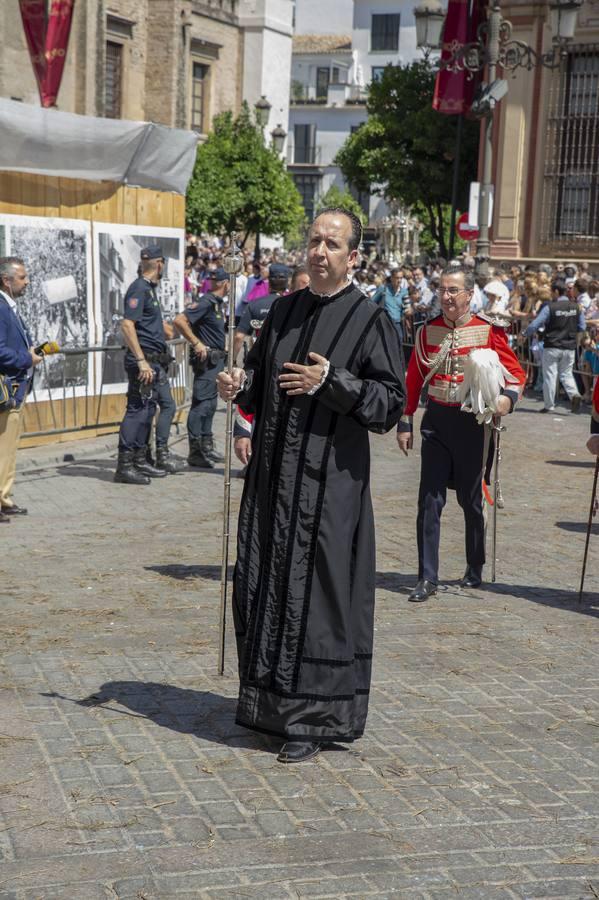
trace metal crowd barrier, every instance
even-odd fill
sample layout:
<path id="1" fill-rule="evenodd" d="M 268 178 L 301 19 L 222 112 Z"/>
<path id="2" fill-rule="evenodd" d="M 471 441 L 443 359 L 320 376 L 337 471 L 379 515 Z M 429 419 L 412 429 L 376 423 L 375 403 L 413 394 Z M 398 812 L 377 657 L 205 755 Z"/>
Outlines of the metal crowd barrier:
<path id="1" fill-rule="evenodd" d="M 111 345 L 66 348 L 56 357 L 44 357 L 40 368 L 44 374 L 43 388 L 35 387 L 40 378 L 34 378 L 32 390 L 26 407 L 37 420 L 37 429 L 23 432 L 24 438 L 109 427 L 118 427 L 121 420 L 102 419 L 102 400 L 111 393 L 106 389 L 111 385 L 123 385 L 119 395 L 126 393 L 126 380 L 124 362 L 126 347 L 117 344 Z M 168 342 L 169 352 L 176 358 L 169 370 L 169 383 L 177 404 L 177 412 L 187 409 L 191 403 L 193 376 L 189 367 L 189 344 L 182 337 Z M 41 403 L 47 403 L 52 428 L 44 427 L 41 412 Z M 93 367 L 93 377 L 89 379 L 84 362 Z M 100 366 L 96 366 L 96 354 L 102 354 Z M 100 368 L 99 384 L 96 376 Z M 82 370 L 86 376 L 82 381 L 81 374 Z"/>

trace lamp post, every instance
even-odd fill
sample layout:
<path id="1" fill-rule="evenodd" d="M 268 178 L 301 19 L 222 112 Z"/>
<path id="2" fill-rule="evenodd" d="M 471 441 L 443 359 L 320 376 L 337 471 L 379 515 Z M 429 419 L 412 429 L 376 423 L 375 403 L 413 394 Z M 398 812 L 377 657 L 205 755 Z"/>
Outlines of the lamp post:
<path id="1" fill-rule="evenodd" d="M 282 154 L 287 136 L 287 132 L 283 128 L 281 124 L 278 124 L 271 132 L 272 143 L 275 151 L 279 156 Z"/>
<path id="2" fill-rule="evenodd" d="M 255 115 L 257 124 L 261 132 L 263 143 L 264 141 L 264 129 L 268 123 L 272 106 L 264 94 L 260 98 L 254 105 Z M 260 260 L 260 255 L 261 251 L 260 244 L 260 228 L 258 224 L 255 237 L 254 260 Z"/>
<path id="3" fill-rule="evenodd" d="M 493 116 L 496 105 L 507 94 L 507 82 L 496 77 L 498 68 L 510 71 L 523 68 L 529 71 L 539 66 L 551 69 L 558 69 L 567 53 L 567 45 L 574 37 L 578 12 L 583 0 L 552 0 L 549 5 L 553 38 L 551 49 L 544 53 L 537 53 L 529 44 L 512 38 L 512 24 L 502 16 L 499 0 L 494 0 L 487 19 L 479 28 L 476 41 L 448 48 L 449 57 L 438 60 L 437 67 L 455 72 L 465 71 L 471 75 L 487 69 L 487 83 L 481 84 L 471 108 L 472 113 L 484 119 L 484 130 L 482 146 L 483 166 L 479 197 L 478 218 L 479 235 L 476 246 L 476 273 L 481 277 L 488 277 L 490 256 L 489 217 L 493 155 L 492 134 Z M 421 6 L 414 10 L 416 21 L 418 46 L 428 53 L 432 47 L 438 47 L 441 43 L 434 44 L 438 31 L 438 0 L 423 0 Z"/>

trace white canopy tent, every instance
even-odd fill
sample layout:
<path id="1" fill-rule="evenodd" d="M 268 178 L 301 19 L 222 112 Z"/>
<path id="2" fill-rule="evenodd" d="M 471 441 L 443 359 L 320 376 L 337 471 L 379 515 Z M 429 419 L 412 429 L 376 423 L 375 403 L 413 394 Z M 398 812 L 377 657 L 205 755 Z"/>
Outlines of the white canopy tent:
<path id="1" fill-rule="evenodd" d="M 184 194 L 193 171 L 198 140 L 197 134 L 152 123 L 89 117 L 34 106 L 0 98 L 0 170 L 95 181 L 110 181 L 134 186 Z"/>

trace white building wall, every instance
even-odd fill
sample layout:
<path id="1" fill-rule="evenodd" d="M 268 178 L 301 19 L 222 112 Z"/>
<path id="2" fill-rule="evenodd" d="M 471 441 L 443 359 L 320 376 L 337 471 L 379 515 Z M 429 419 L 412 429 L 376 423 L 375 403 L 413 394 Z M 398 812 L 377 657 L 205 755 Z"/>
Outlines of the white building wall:
<path id="1" fill-rule="evenodd" d="M 293 5 L 292 0 L 240 0 L 239 21 L 244 31 L 244 59 L 242 97 L 252 107 L 263 94 L 272 105 L 269 121 L 265 130 L 266 135 L 280 123 L 287 131 L 291 77 L 292 23 Z"/>
<path id="2" fill-rule="evenodd" d="M 350 33 L 353 13 L 353 0 L 295 0 L 295 34 L 345 34 Z"/>
<path id="3" fill-rule="evenodd" d="M 352 47 L 357 53 L 357 62 L 362 68 L 364 79 L 367 85 L 372 79 L 372 68 L 393 64 L 407 65 L 415 59 L 421 59 L 422 56 L 416 45 L 416 35 L 413 9 L 416 4 L 413 0 L 398 2 L 398 0 L 354 0 L 354 10 L 352 36 Z M 400 22 L 398 51 L 371 51 L 371 22 L 373 14 L 394 14 L 400 14 Z"/>

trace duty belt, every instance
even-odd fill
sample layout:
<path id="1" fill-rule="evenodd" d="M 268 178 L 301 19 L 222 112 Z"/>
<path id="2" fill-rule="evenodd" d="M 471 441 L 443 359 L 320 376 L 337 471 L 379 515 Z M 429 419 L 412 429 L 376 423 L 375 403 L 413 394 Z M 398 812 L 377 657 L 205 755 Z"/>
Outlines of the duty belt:
<path id="1" fill-rule="evenodd" d="M 146 361 L 150 363 L 159 364 L 164 367 L 168 367 L 174 361 L 174 357 L 167 352 L 159 353 L 150 353 L 146 352 L 144 353 Z"/>

